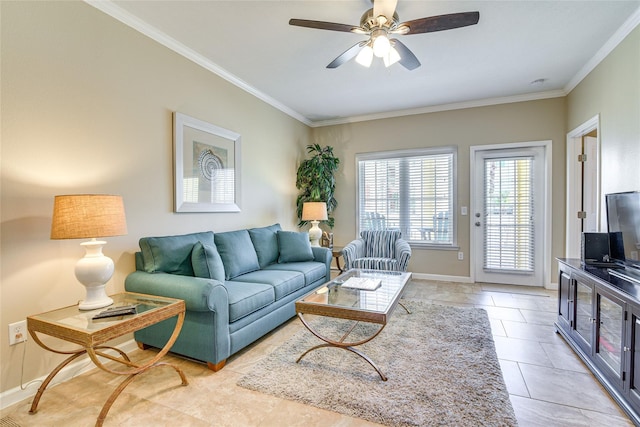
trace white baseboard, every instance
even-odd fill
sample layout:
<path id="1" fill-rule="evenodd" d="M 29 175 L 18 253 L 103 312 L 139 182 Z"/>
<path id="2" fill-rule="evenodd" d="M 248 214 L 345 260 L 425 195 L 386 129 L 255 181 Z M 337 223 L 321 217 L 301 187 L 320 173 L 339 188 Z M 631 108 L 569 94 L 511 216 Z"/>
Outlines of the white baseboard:
<path id="1" fill-rule="evenodd" d="M 465 283 L 474 283 L 470 277 L 458 276 L 438 275 L 430 274 L 412 273 L 412 278 L 419 280 L 427 280 L 448 282 Z"/>
<path id="2" fill-rule="evenodd" d="M 438 275 L 428 274 L 412 273 L 412 278 L 419 280 L 427 280 L 448 282 L 465 283 L 475 283 L 470 277 L 458 276 L 452 276 Z M 558 284 L 553 282 L 547 283 L 544 287 L 544 289 L 551 290 L 558 290 Z"/>
<path id="3" fill-rule="evenodd" d="M 35 395 L 39 387 L 49 374 L 29 381 L 24 389 L 19 386 L 1 393 L 0 394 L 0 411 L 12 405 Z M 79 375 L 97 368 L 86 356 L 81 358 L 62 369 L 53 379 L 47 388 L 48 389 L 71 379 Z M 116 347 L 128 354 L 138 348 L 134 340 L 130 340 Z"/>

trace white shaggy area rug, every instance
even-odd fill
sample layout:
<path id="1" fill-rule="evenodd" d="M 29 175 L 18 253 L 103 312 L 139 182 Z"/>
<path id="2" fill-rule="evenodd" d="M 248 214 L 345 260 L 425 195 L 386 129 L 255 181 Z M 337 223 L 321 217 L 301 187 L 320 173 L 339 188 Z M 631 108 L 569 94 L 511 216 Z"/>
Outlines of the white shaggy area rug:
<path id="1" fill-rule="evenodd" d="M 516 426 L 517 423 L 501 372 L 486 311 L 475 308 L 459 308 L 428 304 L 415 301 L 402 301 L 412 314 L 398 306 L 385 329 L 373 340 L 357 348 L 371 358 L 389 379 L 383 382 L 376 371 L 361 358 L 341 348 L 323 348 L 312 351 L 296 364 L 297 358 L 308 349 L 322 342 L 305 329 L 299 331 L 238 381 L 239 386 L 390 426 Z M 353 322 L 315 316 L 310 320 L 314 326 L 338 340 Z M 349 337 L 364 336 L 377 326 L 360 322 Z"/>

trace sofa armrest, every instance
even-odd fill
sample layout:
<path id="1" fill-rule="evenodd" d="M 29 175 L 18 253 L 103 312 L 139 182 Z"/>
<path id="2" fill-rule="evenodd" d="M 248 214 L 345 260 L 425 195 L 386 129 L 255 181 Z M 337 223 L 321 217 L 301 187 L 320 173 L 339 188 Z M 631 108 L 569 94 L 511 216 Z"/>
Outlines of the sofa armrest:
<path id="1" fill-rule="evenodd" d="M 330 272 L 332 257 L 332 253 L 330 249 L 323 247 L 313 246 L 311 247 L 314 257 L 314 261 L 323 263 L 326 267 L 326 274 L 325 281 L 331 281 L 331 276 L 330 278 L 331 272 Z"/>
<path id="2" fill-rule="evenodd" d="M 408 267 L 408 263 L 412 253 L 411 247 L 407 241 L 402 239 L 398 239 L 395 244 L 395 250 L 396 258 L 398 261 L 398 270 L 406 272 Z"/>
<path id="3" fill-rule="evenodd" d="M 228 292 L 221 282 L 213 279 L 209 279 L 163 273 L 148 273 L 140 271 L 135 271 L 127 276 L 125 280 L 125 291 L 154 295 L 185 300 L 186 310 L 203 312 L 212 311 L 221 314 L 227 314 L 223 318 L 228 318 Z"/>
<path id="4" fill-rule="evenodd" d="M 345 263 L 345 270 L 351 269 L 353 261 L 357 259 L 365 256 L 365 241 L 361 238 L 357 238 L 359 239 L 354 240 L 344 247 L 342 251 L 342 255 L 344 259 Z"/>

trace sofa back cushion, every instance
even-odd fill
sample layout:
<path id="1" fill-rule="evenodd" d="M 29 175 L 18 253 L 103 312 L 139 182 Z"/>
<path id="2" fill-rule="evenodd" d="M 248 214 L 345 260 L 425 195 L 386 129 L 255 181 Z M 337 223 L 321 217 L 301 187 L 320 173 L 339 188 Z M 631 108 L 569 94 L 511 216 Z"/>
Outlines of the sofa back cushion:
<path id="1" fill-rule="evenodd" d="M 240 275 L 260 269 L 258 258 L 249 234 L 248 230 L 242 230 L 219 233 L 216 233 L 214 237 L 216 247 L 224 265 L 225 275 L 226 280 L 230 280 Z"/>
<path id="2" fill-rule="evenodd" d="M 252 242 L 258 258 L 259 265 L 261 269 L 278 261 L 279 252 L 277 236 L 277 232 L 281 230 L 280 224 L 275 224 L 270 226 L 258 228 L 253 228 L 248 230 Z"/>
<path id="3" fill-rule="evenodd" d="M 308 233 L 300 232 L 282 231 L 278 231 L 277 235 L 279 251 L 280 252 L 278 263 L 301 262 L 310 261 L 314 260 L 314 256 L 310 244 Z"/>
<path id="4" fill-rule="evenodd" d="M 360 232 L 365 244 L 365 256 L 368 257 L 391 258 L 395 258 L 395 243 L 401 236 L 400 230 L 368 230 Z"/>
<path id="5" fill-rule="evenodd" d="M 191 255 L 194 245 L 198 242 L 209 245 L 214 245 L 214 236 L 212 231 L 180 235 L 157 237 L 149 237 L 141 238 L 139 242 L 142 254 L 144 271 L 151 273 L 160 272 L 190 276 L 194 276 L 194 272 L 192 266 Z"/>
<path id="6" fill-rule="evenodd" d="M 197 242 L 194 246 L 192 251 L 191 258 L 193 270 L 196 277 L 209 278 L 224 282 L 225 278 L 225 271 L 223 263 L 215 245 L 210 245 Z"/>

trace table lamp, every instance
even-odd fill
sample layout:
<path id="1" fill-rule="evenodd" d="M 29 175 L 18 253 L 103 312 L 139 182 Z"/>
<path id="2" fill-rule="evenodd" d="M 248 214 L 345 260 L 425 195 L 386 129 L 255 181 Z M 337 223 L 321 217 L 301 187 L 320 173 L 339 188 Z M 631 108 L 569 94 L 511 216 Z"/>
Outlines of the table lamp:
<path id="1" fill-rule="evenodd" d="M 309 238 L 312 246 L 320 246 L 319 241 L 322 235 L 322 231 L 318 226 L 319 222 L 328 219 L 326 204 L 325 202 L 306 202 L 303 204 L 302 217 L 302 221 L 310 221 L 312 225 L 309 231 Z"/>
<path id="2" fill-rule="evenodd" d="M 77 280 L 86 287 L 86 297 L 78 306 L 80 310 L 91 310 L 105 307 L 112 304 L 113 300 L 106 295 L 105 289 L 106 283 L 112 277 L 114 270 L 114 261 L 102 254 L 102 248 L 106 243 L 95 238 L 127 235 L 127 230 L 124 207 L 122 197 L 117 195 L 87 194 L 79 195 L 63 195 L 55 196 L 51 232 L 51 239 L 79 239 L 88 238 L 92 240 L 81 243 L 86 252 L 85 256 L 78 261 L 75 267 L 75 273 Z"/>

